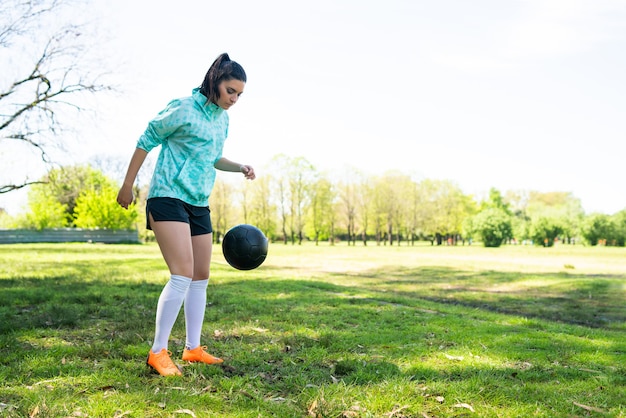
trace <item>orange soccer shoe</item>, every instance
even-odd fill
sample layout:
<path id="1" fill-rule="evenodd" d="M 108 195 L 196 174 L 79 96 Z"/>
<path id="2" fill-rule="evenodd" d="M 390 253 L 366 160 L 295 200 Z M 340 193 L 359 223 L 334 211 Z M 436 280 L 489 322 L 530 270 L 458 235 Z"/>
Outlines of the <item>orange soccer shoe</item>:
<path id="1" fill-rule="evenodd" d="M 182 374 L 180 370 L 170 358 L 171 352 L 164 348 L 158 353 L 154 353 L 150 350 L 146 364 L 151 367 L 156 371 L 162 376 L 169 376 L 176 375 L 180 376 Z"/>
<path id="2" fill-rule="evenodd" d="M 215 357 L 205 351 L 207 347 L 205 346 L 199 346 L 194 349 L 190 350 L 185 348 L 183 352 L 182 359 L 183 361 L 194 362 L 200 362 L 211 365 L 212 364 L 218 364 L 223 363 L 223 359 Z"/>

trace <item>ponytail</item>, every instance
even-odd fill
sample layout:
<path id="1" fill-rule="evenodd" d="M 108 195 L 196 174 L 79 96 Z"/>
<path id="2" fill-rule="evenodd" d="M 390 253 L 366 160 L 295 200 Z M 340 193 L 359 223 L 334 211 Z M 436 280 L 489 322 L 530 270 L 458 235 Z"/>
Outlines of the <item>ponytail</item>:
<path id="1" fill-rule="evenodd" d="M 213 63 L 207 72 L 203 81 L 200 87 L 200 93 L 207 97 L 207 100 L 211 102 L 216 103 L 219 96 L 219 92 L 218 87 L 221 82 L 235 79 L 245 83 L 247 80 L 246 74 L 243 68 L 236 62 L 231 60 L 227 53 L 221 53 Z"/>

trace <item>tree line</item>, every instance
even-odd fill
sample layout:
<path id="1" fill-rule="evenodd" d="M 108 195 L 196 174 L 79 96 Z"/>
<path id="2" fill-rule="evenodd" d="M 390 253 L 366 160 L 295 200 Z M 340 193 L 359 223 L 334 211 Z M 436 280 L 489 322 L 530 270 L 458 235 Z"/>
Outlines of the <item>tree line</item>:
<path id="1" fill-rule="evenodd" d="M 478 240 L 484 245 L 493 247 L 508 243 L 551 246 L 559 240 L 570 244 L 579 243 L 624 246 L 626 235 L 626 209 L 613 215 L 599 214 L 585 214 L 581 201 L 569 192 L 508 191 L 504 194 L 492 188 L 487 198 L 481 199 L 464 193 L 458 185 L 451 180 L 414 179 L 408 174 L 397 171 L 390 171 L 382 175 L 372 175 L 348 168 L 343 176 L 320 172 L 303 157 L 291 157 L 278 154 L 270 163 L 268 173 L 251 184 L 235 185 L 222 181 L 211 195 L 211 204 L 217 240 L 233 223 L 242 222 L 256 224 L 274 241 L 297 244 L 306 239 L 316 242 L 328 240 L 331 244 L 340 240 L 352 245 L 374 242 L 378 245 L 412 245 L 419 240 L 428 240 L 434 245 L 469 244 Z"/>
<path id="2" fill-rule="evenodd" d="M 508 191 L 504 194 L 493 188 L 483 200 L 466 194 L 451 180 L 413 179 L 410 175 L 393 170 L 381 175 L 372 175 L 354 170 L 347 170 L 345 175 L 333 175 L 319 171 L 306 158 L 278 155 L 273 158 L 266 171 L 253 182 L 246 182 L 237 176 L 220 173 L 209 202 L 211 209 L 215 239 L 218 243 L 229 228 L 239 223 L 249 223 L 257 226 L 274 242 L 300 244 L 304 241 L 346 242 L 350 245 L 412 245 L 419 241 L 428 241 L 433 245 L 462 245 L 477 242 L 494 248 L 504 244 L 528 244 L 551 246 L 556 242 L 624 246 L 626 239 L 626 209 L 615 214 L 585 214 L 579 199 L 567 192 Z M 145 198 L 148 184 L 137 184 L 134 189 L 138 201 L 127 211 L 115 203 L 119 181 L 88 165 L 54 168 L 35 184 L 30 186 L 27 210 L 13 218 L 5 213 L 0 218 L 0 227 L 39 229 L 65 227 L 126 229 L 138 228 L 145 240 L 151 239 L 151 232 L 145 231 Z"/>

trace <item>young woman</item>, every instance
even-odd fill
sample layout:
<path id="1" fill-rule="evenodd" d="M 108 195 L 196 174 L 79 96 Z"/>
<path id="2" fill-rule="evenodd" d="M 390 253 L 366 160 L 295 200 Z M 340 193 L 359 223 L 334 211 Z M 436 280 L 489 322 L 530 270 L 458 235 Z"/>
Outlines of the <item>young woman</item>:
<path id="1" fill-rule="evenodd" d="M 192 96 L 171 101 L 149 124 L 143 135 L 139 139 L 117 198 L 118 203 L 126 209 L 134 200 L 132 189 L 137 174 L 149 151 L 161 144 L 161 148 L 149 189 L 146 212 L 148 229 L 153 231 L 171 275 L 161 294 L 157 305 L 155 338 L 146 363 L 163 376 L 182 374 L 170 357 L 167 341 L 183 303 L 186 328 L 186 344 L 182 357 L 183 361 L 217 364 L 224 361 L 207 353 L 206 347 L 199 345 L 204 317 L 212 248 L 212 228 L 208 199 L 215 181 L 216 169 L 229 172 L 242 172 L 246 179 L 255 180 L 254 168 L 237 163 L 222 157 L 222 149 L 227 136 L 229 120 L 226 111 L 237 102 L 245 87 L 246 75 L 242 67 L 223 53 L 212 63 L 200 87 L 193 90 Z"/>

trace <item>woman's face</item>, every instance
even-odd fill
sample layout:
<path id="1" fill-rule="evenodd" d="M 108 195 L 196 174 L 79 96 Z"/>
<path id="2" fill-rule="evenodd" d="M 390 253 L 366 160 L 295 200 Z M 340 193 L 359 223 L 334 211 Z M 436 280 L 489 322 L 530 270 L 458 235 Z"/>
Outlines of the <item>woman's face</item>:
<path id="1" fill-rule="evenodd" d="M 216 104 L 223 109 L 227 110 L 236 103 L 239 97 L 243 92 L 245 86 L 245 82 L 234 79 L 230 79 L 232 80 L 223 81 L 218 85 L 219 97 Z"/>

